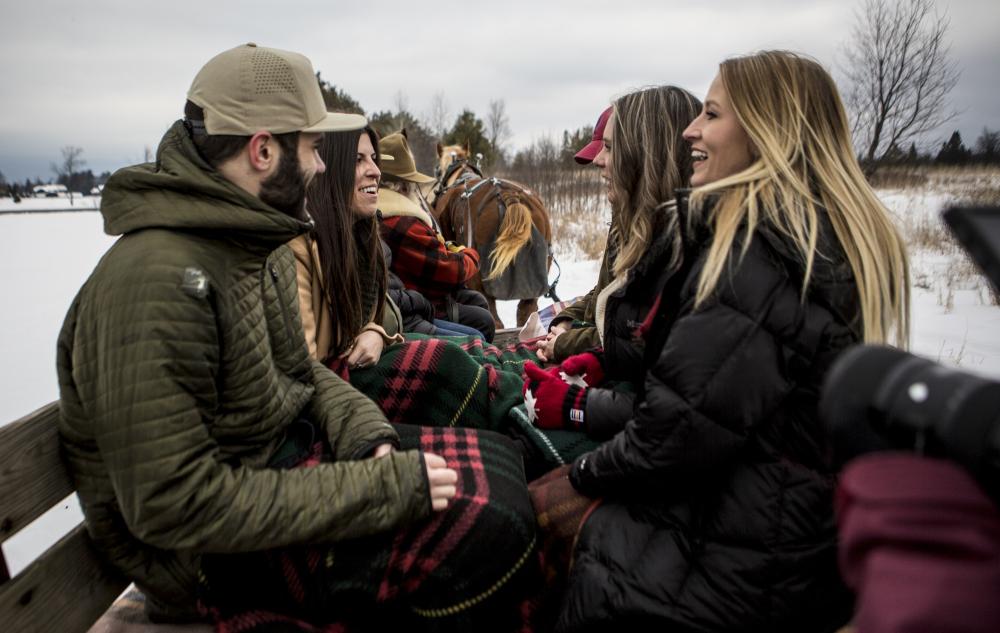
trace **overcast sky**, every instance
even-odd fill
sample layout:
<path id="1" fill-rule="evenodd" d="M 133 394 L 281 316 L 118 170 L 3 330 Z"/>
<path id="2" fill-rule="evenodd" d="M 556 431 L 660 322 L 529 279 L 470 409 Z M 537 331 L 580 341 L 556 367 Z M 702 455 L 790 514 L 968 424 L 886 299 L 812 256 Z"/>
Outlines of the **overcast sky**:
<path id="1" fill-rule="evenodd" d="M 719 0 L 713 1 L 621 0 L 617 2 L 510 0 L 492 3 L 402 2 L 341 2 L 304 0 L 188 1 L 89 1 L 12 0 L 0 12 L 0 170 L 8 179 L 53 178 L 49 164 L 60 160 L 60 147 L 82 146 L 87 166 L 97 173 L 141 161 L 146 147 L 155 148 L 163 132 L 181 113 L 187 88 L 201 65 L 218 52 L 249 41 L 305 53 L 325 78 L 358 100 L 367 112 L 394 108 L 400 93 L 418 118 L 427 113 L 433 94 L 442 91 L 454 117 L 465 106 L 485 116 L 490 99 L 505 98 L 512 131 L 511 147 L 523 146 L 539 137 L 590 124 L 613 97 L 637 86 L 672 82 L 703 96 L 722 58 L 765 48 L 786 48 L 813 55 L 835 73 L 860 0 Z M 938 143 L 956 127 L 971 145 L 984 126 L 1000 130 L 1000 3 L 995 0 L 941 0 L 938 9 L 950 15 L 952 54 L 963 74 L 951 97 L 959 117 L 930 142 Z"/>

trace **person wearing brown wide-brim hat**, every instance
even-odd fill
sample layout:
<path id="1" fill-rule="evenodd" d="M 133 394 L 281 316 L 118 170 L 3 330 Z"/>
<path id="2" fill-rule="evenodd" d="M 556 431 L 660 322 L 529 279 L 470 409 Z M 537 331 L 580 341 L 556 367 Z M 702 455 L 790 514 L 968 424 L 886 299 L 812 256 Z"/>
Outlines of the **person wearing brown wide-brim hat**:
<path id="1" fill-rule="evenodd" d="M 407 289 L 418 291 L 433 304 L 435 323 L 442 321 L 439 328 L 454 331 L 454 324 L 473 328 L 491 342 L 495 332 L 495 324 L 482 294 L 464 286 L 479 270 L 479 255 L 476 250 L 445 241 L 438 230 L 436 223 L 419 190 L 418 185 L 434 182 L 434 178 L 418 172 L 404 129 L 380 138 L 378 150 L 381 158 L 382 178 L 378 192 L 378 207 L 382 216 L 381 235 L 392 254 L 391 270 Z"/>

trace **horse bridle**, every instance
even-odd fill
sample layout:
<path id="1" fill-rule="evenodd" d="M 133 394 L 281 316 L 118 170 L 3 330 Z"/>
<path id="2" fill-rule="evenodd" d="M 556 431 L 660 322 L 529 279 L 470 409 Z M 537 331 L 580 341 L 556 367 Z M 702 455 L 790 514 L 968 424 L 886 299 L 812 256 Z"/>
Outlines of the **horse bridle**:
<path id="1" fill-rule="evenodd" d="M 435 167 L 435 176 L 438 180 L 438 185 L 434 191 L 435 199 L 453 187 L 463 184 L 467 180 L 475 177 L 484 178 L 480 169 L 466 158 L 459 159 L 455 158 L 446 168 L 442 177 L 441 173 L 440 166 Z M 464 169 L 471 171 L 463 174 L 454 182 L 448 185 L 448 181 L 455 172 Z"/>

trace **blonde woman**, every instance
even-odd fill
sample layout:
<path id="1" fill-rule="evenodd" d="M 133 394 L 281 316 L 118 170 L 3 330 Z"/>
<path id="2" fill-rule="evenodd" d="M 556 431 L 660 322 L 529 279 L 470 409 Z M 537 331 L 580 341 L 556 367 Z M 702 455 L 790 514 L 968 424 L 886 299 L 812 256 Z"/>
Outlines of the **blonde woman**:
<path id="1" fill-rule="evenodd" d="M 817 413 L 819 387 L 834 357 L 857 341 L 906 343 L 908 327 L 908 267 L 903 246 L 884 209 L 866 183 L 854 157 L 844 108 L 830 75 L 814 61 L 790 52 L 767 52 L 723 61 L 698 118 L 683 132 L 691 147 L 693 196 L 677 205 L 680 266 L 665 286 L 655 316 L 645 322 L 644 388 L 634 415 L 614 438 L 574 462 L 569 478 L 576 491 L 604 499 L 581 530 L 557 629 L 566 631 L 615 626 L 634 629 L 758 631 L 833 631 L 849 617 L 849 597 L 838 579 L 832 497 L 835 476 Z"/>

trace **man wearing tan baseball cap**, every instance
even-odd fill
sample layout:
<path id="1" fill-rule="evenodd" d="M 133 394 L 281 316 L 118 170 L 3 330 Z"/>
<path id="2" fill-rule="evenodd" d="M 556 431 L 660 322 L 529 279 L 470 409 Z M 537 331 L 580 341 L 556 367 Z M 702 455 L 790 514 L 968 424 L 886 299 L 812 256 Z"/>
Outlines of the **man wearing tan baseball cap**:
<path id="1" fill-rule="evenodd" d="M 316 150 L 324 132 L 362 129 L 363 115 L 327 113 L 311 62 L 300 54 L 248 44 L 221 53 L 204 65 L 191 86 L 184 116 L 165 133 L 153 163 L 124 167 L 107 180 L 101 206 L 106 233 L 119 236 L 72 302 L 58 341 L 61 442 L 75 479 L 90 536 L 103 557 L 145 592 L 147 609 L 158 618 L 193 619 L 208 612 L 217 618 L 249 609 L 272 610 L 301 620 L 337 618 L 370 561 L 334 555 L 328 544 L 383 534 L 387 549 L 394 530 L 445 509 L 456 492 L 456 474 L 436 454 L 398 449 L 401 439 L 376 404 L 309 357 L 299 317 L 295 259 L 285 243 L 312 228 L 304 209 L 306 182 L 326 169 Z M 290 580 L 284 574 L 291 557 L 329 551 L 295 568 L 297 583 L 308 575 L 310 603 L 289 595 Z M 315 446 L 322 447 L 328 463 L 293 469 Z"/>

